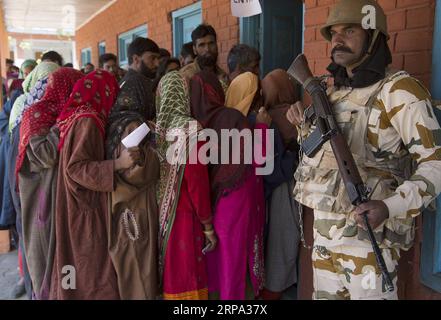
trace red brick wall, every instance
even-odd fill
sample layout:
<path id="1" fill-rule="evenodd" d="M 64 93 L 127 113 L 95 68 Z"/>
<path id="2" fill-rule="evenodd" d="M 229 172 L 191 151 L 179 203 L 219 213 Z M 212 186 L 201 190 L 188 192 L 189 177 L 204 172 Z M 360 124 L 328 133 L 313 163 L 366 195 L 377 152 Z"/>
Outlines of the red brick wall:
<path id="1" fill-rule="evenodd" d="M 171 51 L 173 41 L 171 12 L 192 4 L 199 1 L 189 0 L 154 1 L 146 0 L 119 0 L 76 32 L 76 38 L 77 58 L 81 59 L 81 49 L 92 47 L 92 62 L 98 66 L 98 43 L 102 41 L 106 41 L 106 52 L 118 53 L 117 41 L 118 35 L 139 26 L 147 23 L 148 27 L 148 37 L 157 42 L 160 47 L 163 47 Z M 239 39 L 239 32 L 238 19 L 231 16 L 230 0 L 202 0 L 203 21 L 212 25 L 216 30 L 218 34 L 218 41 L 220 52 L 220 60 L 221 66 L 226 67 L 226 57 L 229 49 L 233 45 L 238 43 Z"/>
<path id="2" fill-rule="evenodd" d="M 379 0 L 380 5 L 384 8 L 388 18 L 389 30 L 391 37 L 389 44 L 393 54 L 393 67 L 400 69 L 404 69 L 423 81 L 430 88 L 433 31 L 434 19 L 435 0 Z M 305 0 L 306 9 L 305 20 L 305 53 L 310 60 L 311 67 L 316 74 L 324 74 L 329 63 L 330 59 L 330 45 L 322 37 L 320 33 L 320 28 L 326 21 L 330 6 L 337 0 Z"/>

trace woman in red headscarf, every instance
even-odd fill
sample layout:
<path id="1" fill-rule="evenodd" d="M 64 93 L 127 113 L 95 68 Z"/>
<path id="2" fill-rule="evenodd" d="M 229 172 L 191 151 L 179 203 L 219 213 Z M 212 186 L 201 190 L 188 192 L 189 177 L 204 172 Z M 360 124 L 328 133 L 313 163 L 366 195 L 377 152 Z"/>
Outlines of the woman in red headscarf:
<path id="1" fill-rule="evenodd" d="M 110 110 L 114 103 L 118 92 L 118 85 L 113 75 L 101 70 L 91 73 L 76 83 L 71 96 L 57 120 L 57 125 L 60 131 L 60 155 L 58 177 L 55 220 L 56 238 L 55 258 L 52 275 L 50 298 L 61 300 L 71 299 L 78 300 L 90 300 L 119 299 L 116 274 L 109 255 L 107 244 L 107 216 L 108 202 L 106 193 L 114 190 L 114 172 L 123 169 L 128 169 L 141 160 L 138 148 L 123 151 L 117 160 L 105 160 L 105 130 Z"/>
<path id="2" fill-rule="evenodd" d="M 47 300 L 49 296 L 50 283 L 53 260 L 53 254 L 55 242 L 55 230 L 53 226 L 53 219 L 55 212 L 56 187 L 58 167 L 58 152 L 59 134 L 58 129 L 55 125 L 57 118 L 70 95 L 76 82 L 83 77 L 82 72 L 69 68 L 61 68 L 49 76 L 48 86 L 42 99 L 25 111 L 20 128 L 20 135 L 19 152 L 16 165 L 16 172 L 19 178 L 18 182 L 22 211 L 23 237 L 27 263 L 32 281 L 32 285 L 35 299 L 40 300 Z"/>

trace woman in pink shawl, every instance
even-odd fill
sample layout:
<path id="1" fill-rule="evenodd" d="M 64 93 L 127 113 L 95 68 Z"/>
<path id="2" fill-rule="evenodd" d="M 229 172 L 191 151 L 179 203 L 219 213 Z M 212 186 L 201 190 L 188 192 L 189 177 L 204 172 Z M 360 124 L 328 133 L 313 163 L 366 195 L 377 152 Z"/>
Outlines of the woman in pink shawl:
<path id="1" fill-rule="evenodd" d="M 265 218 L 265 208 L 262 177 L 256 176 L 255 171 L 257 164 L 247 165 L 242 160 L 240 164 L 210 164 L 209 169 L 211 190 L 215 213 L 213 224 L 219 239 L 218 246 L 212 253 L 207 254 L 209 285 L 209 292 L 215 295 L 219 293 L 220 300 L 243 300 L 247 297 L 252 299 L 258 296 L 263 287 L 264 274 L 263 237 Z M 213 129 L 219 134 L 226 129 L 237 129 L 241 132 L 250 128 L 247 119 L 240 111 L 225 107 L 225 96 L 220 83 L 213 73 L 202 71 L 191 79 L 191 101 L 192 115 L 201 123 L 203 127 Z M 262 109 L 257 116 L 256 131 L 260 131 L 261 137 L 265 137 L 271 121 L 270 116 Z M 245 96 L 258 91 L 257 87 L 250 86 L 244 90 Z M 246 295 L 248 279 L 250 280 L 253 290 L 252 294 Z M 265 139 L 262 139 L 262 156 L 266 155 Z M 241 159 L 244 160 L 244 144 L 240 149 Z M 254 99 L 249 99 L 250 108 Z M 237 152 L 236 149 L 229 152 Z"/>

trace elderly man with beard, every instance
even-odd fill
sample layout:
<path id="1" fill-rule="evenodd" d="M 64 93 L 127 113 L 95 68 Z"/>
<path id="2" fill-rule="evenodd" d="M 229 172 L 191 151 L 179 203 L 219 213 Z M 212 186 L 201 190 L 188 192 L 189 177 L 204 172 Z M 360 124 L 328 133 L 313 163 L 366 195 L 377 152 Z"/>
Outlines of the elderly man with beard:
<path id="1" fill-rule="evenodd" d="M 150 39 L 139 37 L 134 40 L 130 45 L 128 49 L 129 70 L 120 83 L 121 89 L 116 102 L 111 112 L 110 118 L 124 110 L 137 112 L 141 114 L 146 121 L 153 121 L 156 116 L 154 92 L 154 81 L 156 77 L 156 73 L 159 66 L 160 50 L 157 44 Z"/>
<path id="2" fill-rule="evenodd" d="M 226 92 L 229 83 L 227 74 L 217 65 L 218 55 L 217 36 L 216 32 L 212 26 L 201 24 L 192 33 L 193 50 L 196 56 L 194 62 L 187 65 L 179 71 L 189 84 L 193 76 L 203 70 L 208 70 L 216 73 L 220 81 L 225 92 Z"/>
<path id="3" fill-rule="evenodd" d="M 316 154 L 304 155 L 295 176 L 297 182 L 294 192 L 297 201 L 314 210 L 314 249 L 312 253 L 315 299 L 397 299 L 397 267 L 401 250 L 408 250 L 412 247 L 415 233 L 414 220 L 441 192 L 441 142 L 439 138 L 440 126 L 435 116 L 429 92 L 420 82 L 404 71 L 394 71 L 388 67 L 393 60 L 388 44 L 389 36 L 386 17 L 383 10 L 377 2 L 372 0 L 341 0 L 331 9 L 327 24 L 320 30 L 323 37 L 330 42 L 332 49 L 332 62 L 328 68 L 335 83 L 328 88 L 328 96 L 333 112 L 357 164 L 360 174 L 370 193 L 370 201 L 354 207 L 350 202 L 329 141 L 322 146 Z M 395 287 L 391 293 L 387 291 L 363 222 L 363 214 L 367 215 Z M 312 118 L 303 119 L 303 106 L 298 102 L 288 113 L 288 120 L 301 128 L 300 134 L 303 139 L 311 133 L 315 124 Z M 368 29 L 363 28 L 366 10 L 375 13 L 376 25 Z"/>

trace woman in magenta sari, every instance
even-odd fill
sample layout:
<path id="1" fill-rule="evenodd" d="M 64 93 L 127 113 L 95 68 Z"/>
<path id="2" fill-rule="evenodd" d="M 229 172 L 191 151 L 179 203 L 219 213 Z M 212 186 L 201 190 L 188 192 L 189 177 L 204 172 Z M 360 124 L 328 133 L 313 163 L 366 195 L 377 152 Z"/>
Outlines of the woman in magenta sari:
<path id="1" fill-rule="evenodd" d="M 209 284 L 209 293 L 218 294 L 221 300 L 242 300 L 246 299 L 247 279 L 251 282 L 253 293 L 252 298 L 257 297 L 263 287 L 264 266 L 263 261 L 263 235 L 265 219 L 265 209 L 262 178 L 256 176 L 255 171 L 257 164 L 244 164 L 244 146 L 242 142 L 240 153 L 242 160 L 240 164 L 232 164 L 210 165 L 209 170 L 212 199 L 215 211 L 213 224 L 219 239 L 218 246 L 213 252 L 207 255 Z M 215 130 L 219 135 L 222 129 L 237 129 L 241 132 L 250 128 L 247 119 L 240 111 L 225 107 L 225 96 L 220 83 L 214 74 L 203 71 L 193 77 L 191 84 L 191 101 L 192 115 L 201 123 L 203 127 Z M 262 109 L 258 115 L 255 130 L 260 131 L 261 137 L 265 137 L 271 120 L 269 115 Z M 266 154 L 265 139 L 262 139 L 262 156 Z M 239 150 L 230 150 L 230 161 L 233 154 Z M 257 92 L 257 88 L 248 88 L 252 91 Z"/>

